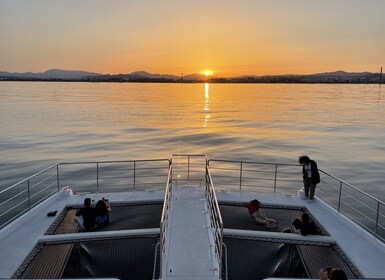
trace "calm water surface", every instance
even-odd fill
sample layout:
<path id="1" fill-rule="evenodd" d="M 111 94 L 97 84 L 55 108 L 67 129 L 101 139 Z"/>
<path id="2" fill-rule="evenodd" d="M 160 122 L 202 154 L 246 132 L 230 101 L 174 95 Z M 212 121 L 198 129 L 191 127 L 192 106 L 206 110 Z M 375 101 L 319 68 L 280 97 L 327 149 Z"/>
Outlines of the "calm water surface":
<path id="1" fill-rule="evenodd" d="M 296 163 L 299 155 L 306 154 L 317 161 L 320 168 L 333 174 L 372 194 L 385 200 L 385 91 L 377 85 L 227 84 L 160 84 L 108 83 L 0 82 L 0 144 L 1 148 L 0 165 L 0 190 L 52 164 L 63 161 L 104 160 L 120 160 L 168 158 L 174 153 L 205 154 L 213 158 L 264 161 L 286 163 Z"/>

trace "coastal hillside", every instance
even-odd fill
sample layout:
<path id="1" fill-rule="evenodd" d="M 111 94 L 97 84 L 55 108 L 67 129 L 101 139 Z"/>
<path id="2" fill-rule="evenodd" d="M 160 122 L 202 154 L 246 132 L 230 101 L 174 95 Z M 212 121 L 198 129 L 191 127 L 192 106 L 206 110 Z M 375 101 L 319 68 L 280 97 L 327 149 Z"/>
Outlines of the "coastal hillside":
<path id="1" fill-rule="evenodd" d="M 368 72 L 346 72 L 341 70 L 333 72 L 318 73 L 306 75 L 293 74 L 281 75 L 265 75 L 261 76 L 253 75 L 246 75 L 234 77 L 207 76 L 196 73 L 178 76 L 167 74 L 150 73 L 145 71 L 137 71 L 127 74 L 102 74 L 84 71 L 52 69 L 41 73 L 25 72 L 27 73 L 13 73 L 0 71 L 0 81 L 73 81 L 96 82 L 184 82 L 188 83 L 195 82 L 226 83 L 357 83 L 361 84 L 370 83 L 380 83 L 380 74 Z"/>

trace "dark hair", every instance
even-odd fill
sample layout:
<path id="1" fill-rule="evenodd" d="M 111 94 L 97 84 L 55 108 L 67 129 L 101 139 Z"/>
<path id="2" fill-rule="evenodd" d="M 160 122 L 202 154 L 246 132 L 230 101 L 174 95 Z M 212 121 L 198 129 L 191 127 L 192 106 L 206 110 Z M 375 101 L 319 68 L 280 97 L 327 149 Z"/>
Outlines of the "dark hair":
<path id="1" fill-rule="evenodd" d="M 301 217 L 303 223 L 308 223 L 310 218 L 308 214 L 307 213 L 303 213 Z"/>
<path id="2" fill-rule="evenodd" d="M 252 200 L 251 203 L 252 205 L 261 206 L 261 203 L 256 199 Z"/>
<path id="3" fill-rule="evenodd" d="M 304 155 L 302 156 L 300 156 L 298 161 L 302 166 L 302 164 L 306 164 L 310 162 L 310 158 L 308 156 Z"/>
<path id="4" fill-rule="evenodd" d="M 98 215 L 102 216 L 108 214 L 108 208 L 105 201 L 103 200 L 99 200 L 96 205 L 95 208 L 96 215 Z"/>
<path id="5" fill-rule="evenodd" d="M 330 272 L 330 275 L 329 280 L 346 280 L 348 279 L 347 276 L 343 270 L 339 268 L 332 268 Z"/>
<path id="6" fill-rule="evenodd" d="M 91 204 L 91 199 L 89 198 L 85 198 L 84 201 L 84 205 L 86 206 L 90 206 Z"/>

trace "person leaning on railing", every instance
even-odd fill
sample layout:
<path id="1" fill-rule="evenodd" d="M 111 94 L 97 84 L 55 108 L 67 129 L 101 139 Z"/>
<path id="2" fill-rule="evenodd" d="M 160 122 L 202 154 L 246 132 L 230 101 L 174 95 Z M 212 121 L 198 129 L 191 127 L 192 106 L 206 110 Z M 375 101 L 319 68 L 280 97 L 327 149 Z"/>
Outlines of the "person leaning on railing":
<path id="1" fill-rule="evenodd" d="M 318 170 L 317 163 L 313 160 L 311 160 L 308 156 L 304 155 L 299 157 L 299 163 L 303 166 L 302 170 L 303 178 L 305 193 L 305 197 L 310 199 L 310 202 L 313 201 L 315 192 L 316 185 L 321 182 L 320 181 L 320 175 Z"/>

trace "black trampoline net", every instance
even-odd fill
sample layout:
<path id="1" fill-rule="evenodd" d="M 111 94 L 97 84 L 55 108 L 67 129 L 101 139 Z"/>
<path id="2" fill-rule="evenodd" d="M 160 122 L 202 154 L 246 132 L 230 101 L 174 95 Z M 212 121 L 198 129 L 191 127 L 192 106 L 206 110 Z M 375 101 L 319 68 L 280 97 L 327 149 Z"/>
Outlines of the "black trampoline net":
<path id="1" fill-rule="evenodd" d="M 288 240 L 280 240 L 257 238 L 231 237 L 229 236 L 224 238 L 224 242 L 227 247 L 227 261 L 228 279 L 233 280 L 256 280 L 271 277 L 304 278 L 319 278 L 318 271 L 323 267 L 328 266 L 339 267 L 344 270 L 349 278 L 362 278 L 360 274 L 346 257 L 342 253 L 338 247 L 330 244 L 295 242 Z M 224 278 L 226 265 L 225 258 L 222 273 Z"/>
<path id="2" fill-rule="evenodd" d="M 137 235 L 130 237 L 87 239 L 76 241 L 67 241 L 39 243 L 16 272 L 13 278 L 34 279 L 85 278 L 153 279 L 155 246 L 159 240 L 159 235 Z M 349 278 L 361 278 L 360 274 L 336 245 L 323 242 L 299 241 L 284 239 L 275 239 L 234 236 L 224 236 L 224 242 L 227 247 L 227 262 L 223 259 L 222 274 L 224 280 L 226 268 L 228 272 L 228 279 L 233 280 L 264 279 L 269 277 L 304 278 L 318 278 L 319 269 L 326 266 L 340 267 L 346 272 Z M 258 231 L 281 231 L 288 228 L 293 230 L 292 223 L 295 218 L 300 218 L 302 213 L 306 212 L 306 208 L 282 207 L 263 205 L 261 210 L 267 217 L 277 220 L 277 228 L 269 229 L 256 223 L 250 216 L 243 203 L 220 203 L 220 209 L 225 228 Z M 159 228 L 163 203 L 159 202 L 113 205 L 110 214 L 110 225 L 96 230 L 98 231 L 140 229 L 151 228 Z M 46 234 L 63 234 L 81 232 L 80 228 L 74 220 L 75 214 L 80 207 L 70 207 L 62 211 L 48 230 Z M 328 234 L 317 221 L 308 213 L 317 226 L 322 235 Z M 159 277 L 159 253 L 158 251 L 155 272 L 155 278 Z"/>
<path id="3" fill-rule="evenodd" d="M 130 230 L 133 229 L 160 228 L 161 215 L 163 206 L 163 202 L 159 202 L 132 204 L 111 205 L 112 210 L 109 215 L 110 217 L 110 224 L 104 227 L 95 229 L 94 231 Z M 81 228 L 75 221 L 75 213 L 81 208 L 79 207 L 69 207 L 60 213 L 46 233 L 48 235 L 73 233 L 82 232 Z"/>
<path id="4" fill-rule="evenodd" d="M 12 278 L 25 279 L 47 279 L 70 278 L 105 278 L 136 279 L 153 279 L 154 261 L 156 245 L 159 241 L 159 236 L 139 236 L 135 237 L 108 239 L 89 240 L 60 243 L 54 243 L 38 244 L 23 264 Z M 155 276 L 159 277 L 159 252 L 158 252 Z"/>
<path id="5" fill-rule="evenodd" d="M 220 202 L 219 205 L 221 214 L 223 220 L 224 228 L 245 230 L 260 231 L 273 231 L 280 232 L 286 229 L 291 229 L 293 232 L 295 229 L 292 225 L 293 220 L 296 218 L 301 218 L 301 214 L 305 212 L 309 214 L 311 220 L 316 224 L 317 228 L 321 235 L 328 235 L 325 229 L 321 226 L 319 222 L 314 219 L 311 214 L 307 212 L 305 208 L 298 208 L 280 207 L 267 205 L 263 205 L 260 211 L 268 217 L 277 221 L 277 228 L 267 228 L 264 226 L 256 223 L 252 217 L 248 214 L 248 209 L 244 207 L 244 203 L 226 203 Z"/>

